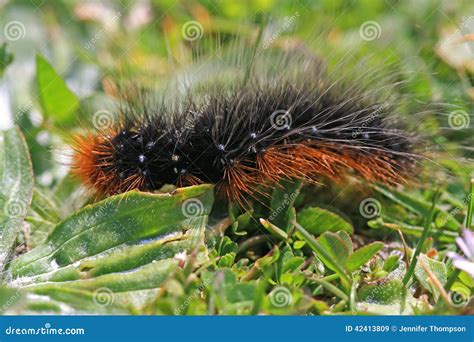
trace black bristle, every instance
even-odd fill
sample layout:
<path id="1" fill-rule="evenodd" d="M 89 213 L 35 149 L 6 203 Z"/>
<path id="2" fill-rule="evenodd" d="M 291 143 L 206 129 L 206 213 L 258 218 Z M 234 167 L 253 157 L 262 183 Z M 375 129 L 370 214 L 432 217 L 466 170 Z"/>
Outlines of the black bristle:
<path id="1" fill-rule="evenodd" d="M 166 184 L 179 184 L 182 179 L 191 176 L 201 182 L 218 184 L 226 181 L 226 171 L 238 163 L 249 169 L 258 168 L 257 159 L 273 148 L 288 152 L 297 145 L 308 145 L 315 149 L 319 146 L 332 146 L 333 150 L 347 158 L 357 158 L 383 155 L 390 167 L 396 170 L 411 167 L 417 156 L 413 153 L 414 135 L 406 132 L 403 126 L 395 123 L 397 106 L 390 97 L 377 89 L 370 91 L 365 87 L 331 75 L 318 63 L 308 63 L 301 67 L 293 68 L 294 61 L 282 56 L 281 72 L 277 75 L 266 72 L 259 73 L 244 82 L 236 76 L 235 81 L 223 86 L 208 81 L 188 89 L 186 96 L 176 99 L 174 105 L 168 105 L 164 100 L 152 106 L 142 104 L 143 110 L 129 105 L 122 112 L 124 119 L 111 143 L 114 149 L 112 166 L 106 169 L 121 179 L 136 176 L 143 180 L 141 190 L 155 190 Z M 111 185 L 110 192 L 117 192 Z"/>

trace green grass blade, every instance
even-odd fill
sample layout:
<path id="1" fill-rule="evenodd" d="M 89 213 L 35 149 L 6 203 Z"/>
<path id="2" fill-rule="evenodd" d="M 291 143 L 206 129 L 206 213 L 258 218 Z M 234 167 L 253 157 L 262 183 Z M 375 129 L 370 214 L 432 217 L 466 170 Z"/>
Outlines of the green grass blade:
<path id="1" fill-rule="evenodd" d="M 22 134 L 17 128 L 13 128 L 0 133 L 0 230 L 0 270 L 3 270 L 6 261 L 12 253 L 14 244 L 29 208 L 31 203 L 34 183 L 33 178 L 32 167 L 27 146 Z"/>
<path id="2" fill-rule="evenodd" d="M 421 252 L 422 247 L 429 234 L 430 228 L 435 216 L 436 210 L 436 204 L 439 194 L 438 190 L 433 197 L 431 209 L 429 214 L 426 218 L 424 229 L 416 247 L 415 251 L 413 255 L 408 269 L 403 279 L 403 284 L 406 286 L 412 277 L 413 276 L 418 257 Z"/>
<path id="3" fill-rule="evenodd" d="M 348 276 L 344 270 L 343 266 L 339 265 L 336 260 L 331 257 L 323 246 L 307 231 L 299 224 L 297 222 L 295 226 L 298 232 L 302 235 L 304 239 L 313 250 L 321 257 L 327 262 L 331 264 L 332 268 L 338 273 L 341 279 L 348 285 L 351 283 Z"/>

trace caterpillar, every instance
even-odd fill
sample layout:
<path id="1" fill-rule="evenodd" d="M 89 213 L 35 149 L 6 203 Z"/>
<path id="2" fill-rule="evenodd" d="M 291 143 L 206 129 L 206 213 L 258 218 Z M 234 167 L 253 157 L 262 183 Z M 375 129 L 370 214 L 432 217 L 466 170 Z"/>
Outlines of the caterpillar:
<path id="1" fill-rule="evenodd" d="M 408 131 L 397 113 L 397 101 L 393 99 L 390 85 L 380 85 L 376 70 L 370 75 L 356 76 L 366 73 L 355 65 L 350 65 L 353 70 L 346 71 L 348 64 L 330 70 L 322 59 L 299 49 L 253 52 L 242 49 L 208 63 L 201 72 L 201 77 L 179 77 L 159 95 L 126 90 L 116 112 L 117 118 L 113 126 L 79 135 L 75 138 L 73 162 L 73 171 L 88 186 L 104 196 L 133 190 L 150 191 L 159 189 L 166 184 L 172 184 L 179 187 L 204 183 L 215 183 L 218 195 L 245 205 L 249 197 L 265 194 L 282 179 L 293 179 L 311 183 L 320 183 L 323 178 L 340 181 L 349 176 L 356 176 L 368 181 L 393 185 L 406 182 L 413 173 L 418 157 L 416 150 L 418 135 Z"/>

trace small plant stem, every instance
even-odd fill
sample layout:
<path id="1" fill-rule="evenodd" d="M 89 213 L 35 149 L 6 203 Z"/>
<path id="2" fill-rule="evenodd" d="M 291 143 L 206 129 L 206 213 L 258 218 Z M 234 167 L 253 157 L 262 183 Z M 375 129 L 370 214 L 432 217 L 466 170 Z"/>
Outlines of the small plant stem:
<path id="1" fill-rule="evenodd" d="M 264 235 L 260 235 L 250 238 L 242 243 L 239 247 L 237 253 L 237 254 L 240 253 L 244 252 L 251 247 L 262 243 L 268 242 L 272 242 L 272 238 L 274 240 L 273 236 L 272 236 L 268 234 Z"/>
<path id="2" fill-rule="evenodd" d="M 313 250 L 322 256 L 325 260 L 334 260 L 328 253 L 324 247 L 316 240 L 312 234 L 311 234 L 298 223 L 295 224 L 296 229 L 303 237 Z M 345 282 L 345 285 L 350 286 L 351 282 L 349 278 L 342 267 L 335 261 L 332 265 L 337 273 L 340 275 L 341 281 Z"/>
<path id="3" fill-rule="evenodd" d="M 474 177 L 472 180 L 471 178 L 471 183 L 470 192 L 468 196 L 468 203 L 466 219 L 465 224 L 467 229 L 472 229 L 473 225 L 472 218 L 473 220 L 474 210 Z M 459 269 L 455 269 L 451 274 L 446 283 L 445 286 L 446 291 L 449 291 L 461 272 L 461 270 Z"/>
<path id="4" fill-rule="evenodd" d="M 398 231 L 398 232 L 402 241 L 404 249 L 405 259 L 406 266 L 408 269 L 409 265 L 408 247 L 406 241 L 403 235 L 403 234 L 399 228 Z"/>
<path id="5" fill-rule="evenodd" d="M 427 274 L 431 282 L 435 288 L 437 288 L 440 293 L 440 295 L 443 299 L 448 305 L 452 305 L 449 296 L 443 287 L 443 286 L 436 275 L 432 272 L 430 268 L 422 261 L 424 260 L 418 260 L 420 264 L 420 265 Z"/>
<path id="6" fill-rule="evenodd" d="M 413 255 L 408 269 L 403 279 L 404 286 L 406 286 L 412 277 L 416 266 L 417 260 L 425 241 L 428 237 L 431 225 L 433 221 L 436 210 L 436 204 L 439 194 L 439 190 L 437 190 L 433 197 L 432 201 L 432 205 L 428 216 L 425 221 L 424 228 Z"/>
<path id="7" fill-rule="evenodd" d="M 346 302 L 350 301 L 349 300 L 349 297 L 342 291 L 338 288 L 332 284 L 328 282 L 321 279 L 319 279 L 315 277 L 308 278 L 315 283 L 319 284 L 325 288 L 327 290 L 333 294 Z"/>
<path id="8" fill-rule="evenodd" d="M 467 229 L 471 229 L 473 225 L 472 218 L 473 220 L 474 210 L 474 177 L 472 180 L 471 178 L 471 183 L 470 192 L 468 196 L 468 205 L 467 209 L 466 222 L 465 224 Z"/>
<path id="9" fill-rule="evenodd" d="M 328 276 L 321 278 L 322 280 L 327 281 L 331 281 L 336 280 L 340 278 L 339 274 L 335 273 L 336 274 L 332 274 Z"/>
<path id="10" fill-rule="evenodd" d="M 358 276 L 354 276 L 356 277 L 353 277 L 353 281 L 351 286 L 350 297 L 349 306 L 350 304 L 350 309 L 352 312 L 356 312 L 356 300 L 357 292 L 356 292 L 358 284 Z"/>
<path id="11" fill-rule="evenodd" d="M 461 270 L 459 269 L 455 269 L 451 274 L 446 283 L 445 286 L 446 291 L 449 291 L 461 272 Z"/>

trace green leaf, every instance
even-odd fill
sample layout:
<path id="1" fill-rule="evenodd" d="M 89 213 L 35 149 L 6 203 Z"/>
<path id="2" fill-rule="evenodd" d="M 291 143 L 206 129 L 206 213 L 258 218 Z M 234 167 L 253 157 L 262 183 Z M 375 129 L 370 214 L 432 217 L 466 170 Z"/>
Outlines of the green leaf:
<path id="1" fill-rule="evenodd" d="M 427 217 L 430 213 L 432 204 L 430 202 L 417 198 L 412 195 L 402 192 L 391 189 L 390 191 L 380 186 L 373 185 L 374 189 L 393 201 L 399 204 L 405 208 L 410 211 L 418 214 L 422 217 Z M 434 211 L 436 219 L 436 226 L 439 228 L 445 227 L 450 230 L 454 231 L 458 231 L 461 225 L 455 218 L 442 210 L 439 206 L 435 206 Z"/>
<path id="2" fill-rule="evenodd" d="M 332 253 L 328 251 L 325 246 L 324 246 L 307 231 L 299 224 L 297 223 L 295 227 L 297 231 L 303 238 L 318 256 L 325 265 L 336 272 L 340 276 L 343 283 L 346 287 L 349 286 L 350 282 L 349 278 L 345 270 L 345 265 L 338 260 L 333 258 Z M 343 241 L 339 236 L 337 239 L 340 239 L 340 243 L 347 249 L 347 253 L 348 255 L 348 250 Z"/>
<path id="3" fill-rule="evenodd" d="M 232 233 L 239 236 L 244 236 L 247 234 L 247 230 L 246 232 L 245 229 L 250 223 L 252 219 L 252 211 L 249 210 L 242 214 L 237 217 L 235 222 L 232 224 L 231 229 Z"/>
<path id="4" fill-rule="evenodd" d="M 399 265 L 399 261 L 400 257 L 398 255 L 394 254 L 387 257 L 385 261 L 384 260 L 383 270 L 389 273 L 395 270 Z"/>
<path id="5" fill-rule="evenodd" d="M 346 269 L 346 266 L 350 253 L 349 247 L 347 246 L 346 241 L 337 234 L 330 232 L 326 232 L 318 238 L 318 242 L 322 245 L 331 258 L 331 259 L 335 261 L 344 269 Z M 336 271 L 333 266 L 331 262 L 326 265 L 333 270 Z"/>
<path id="6" fill-rule="evenodd" d="M 336 214 L 325 209 L 320 208 L 316 207 L 309 207 L 311 208 L 306 208 L 300 211 L 297 216 L 297 222 L 303 226 L 311 233 L 315 235 L 320 235 L 325 232 L 335 232 L 341 230 L 343 230 L 351 234 L 353 233 L 353 228 L 351 224 Z"/>
<path id="7" fill-rule="evenodd" d="M 149 304 L 156 298 L 158 287 L 172 274 L 176 271 L 182 257 L 193 253 L 193 265 L 199 265 L 208 260 L 207 249 L 204 243 L 205 230 L 209 213 L 213 202 L 213 187 L 208 185 L 177 189 L 172 195 L 166 194 L 155 195 L 146 193 L 132 192 L 112 197 L 83 209 L 59 224 L 44 244 L 12 261 L 10 269 L 13 278 L 12 285 L 19 287 L 27 294 L 31 293 L 49 298 L 47 303 L 37 301 L 22 310 L 46 311 L 65 313 L 78 312 L 91 313 L 127 313 L 147 296 Z M 106 296 L 106 305 L 98 304 L 96 298 L 102 294 Z M 65 312 L 63 307 L 70 307 Z M 49 254 L 43 255 L 44 250 Z"/>
<path id="8" fill-rule="evenodd" d="M 236 254 L 234 253 L 227 253 L 220 258 L 218 262 L 218 266 L 224 268 L 224 267 L 228 267 L 230 268 L 234 262 L 234 261 Z"/>
<path id="9" fill-rule="evenodd" d="M 380 304 L 386 305 L 401 301 L 404 297 L 405 292 L 404 289 L 404 285 L 402 281 L 398 279 L 382 279 L 375 283 L 367 284 L 362 284 L 358 291 L 358 295 L 359 301 L 364 302 Z"/>
<path id="10" fill-rule="evenodd" d="M 474 280 L 467 272 L 463 271 L 462 270 L 459 274 L 459 280 L 464 284 L 469 287 L 474 288 Z"/>
<path id="11" fill-rule="evenodd" d="M 229 269 L 225 268 L 211 274 L 204 278 L 210 277 L 210 279 L 203 279 L 203 281 L 211 295 L 216 302 L 216 305 L 226 312 L 231 313 L 235 310 L 236 306 L 233 305 L 241 306 L 245 305 L 250 307 L 253 303 L 256 295 L 256 286 L 254 282 L 237 282 L 237 276 Z"/>
<path id="12" fill-rule="evenodd" d="M 51 199 L 49 194 L 46 193 L 46 190 L 35 188 L 33 192 L 31 207 L 27 216 L 26 220 L 30 225 L 30 234 L 26 238 L 26 243 L 29 248 L 33 248 L 43 243 L 47 237 L 53 230 L 56 225 L 60 220 L 60 211 L 55 202 Z"/>
<path id="13" fill-rule="evenodd" d="M 304 241 L 299 240 L 295 241 L 293 245 L 294 249 L 298 250 L 299 249 L 303 248 L 306 244 L 306 242 Z"/>
<path id="14" fill-rule="evenodd" d="M 289 272 L 293 272 L 297 270 L 304 264 L 305 260 L 304 258 L 297 256 L 293 257 L 292 257 L 285 261 L 282 268 L 282 272 L 284 273 Z"/>
<path id="15" fill-rule="evenodd" d="M 12 261 L 10 269 L 14 281 L 22 285 L 31 285 L 48 282 L 61 282 L 60 286 L 65 286 L 91 290 L 104 285 L 118 291 L 156 287 L 179 261 L 174 257 L 177 253 L 188 252 L 197 248 L 203 249 L 204 231 L 213 201 L 213 187 L 207 184 L 175 190 L 174 195 L 142 193 L 134 191 L 111 197 L 94 205 L 86 207 L 58 224 L 45 243 Z"/>
<path id="16" fill-rule="evenodd" d="M 46 221 L 53 223 L 58 223 L 60 220 L 60 211 L 55 202 L 51 199 L 49 194 L 46 193 L 46 191 L 38 188 L 34 188 L 33 195 L 29 216 L 30 215 L 36 218 L 40 218 Z"/>
<path id="17" fill-rule="evenodd" d="M 400 230 L 403 234 L 411 235 L 417 237 L 421 237 L 424 228 L 419 226 L 415 226 L 400 222 L 388 216 L 384 215 L 383 217 L 378 217 L 377 219 L 371 220 L 367 223 L 369 227 L 375 229 L 387 228 L 396 231 Z M 444 229 L 431 229 L 428 235 L 434 238 L 439 241 L 444 242 L 454 242 L 459 233 Z"/>
<path id="18" fill-rule="evenodd" d="M 349 251 L 349 255 L 353 253 L 353 244 L 351 239 L 348 233 L 344 231 L 338 231 L 337 234 L 344 242 L 347 247 Z"/>
<path id="19" fill-rule="evenodd" d="M 226 300 L 232 303 L 245 302 L 253 302 L 255 296 L 256 290 L 256 286 L 251 283 L 238 283 L 233 286 L 225 288 L 225 294 Z"/>
<path id="20" fill-rule="evenodd" d="M 36 59 L 37 67 L 37 83 L 40 102 L 44 115 L 52 120 L 55 124 L 69 126 L 75 123 L 75 118 L 74 114 L 79 107 L 79 101 L 75 94 L 69 90 L 64 80 L 57 73 L 44 57 L 37 55 Z"/>
<path id="21" fill-rule="evenodd" d="M 440 281 L 441 285 L 445 285 L 447 281 L 447 273 L 445 264 L 443 263 L 427 257 L 425 254 L 420 254 L 414 273 L 416 278 L 424 288 L 432 293 L 437 298 L 439 297 L 440 293 L 438 289 L 434 286 L 429 278 L 428 273 L 424 270 L 420 264 L 422 261 L 427 267 L 436 277 Z"/>
<path id="22" fill-rule="evenodd" d="M 17 289 L 13 288 L 9 288 L 4 286 L 0 286 L 0 314 L 4 314 L 9 308 L 13 307 L 18 300 L 22 297 L 22 293 Z"/>
<path id="23" fill-rule="evenodd" d="M 83 207 L 88 201 L 90 196 L 78 179 L 78 178 L 70 174 L 61 179 L 54 189 L 52 198 L 53 198 L 55 202 L 57 207 L 59 207 L 61 216 L 66 217 Z"/>
<path id="24" fill-rule="evenodd" d="M 0 77 L 2 77 L 4 72 L 8 65 L 12 63 L 13 59 L 13 54 L 9 53 L 7 50 L 7 45 L 8 44 L 4 43 L 0 46 Z"/>
<path id="25" fill-rule="evenodd" d="M 33 187 L 33 178 L 31 162 L 29 158 L 28 149 L 22 134 L 16 127 L 6 131 L 0 132 L 0 176 L 2 181 L 0 189 L 0 233 L 2 237 L 0 241 L 0 270 L 4 270 L 5 262 L 12 252 L 13 246 L 21 228 L 31 202 Z"/>
<path id="26" fill-rule="evenodd" d="M 26 238 L 26 243 L 28 248 L 34 248 L 39 245 L 45 242 L 50 233 L 54 230 L 56 224 L 39 218 L 31 217 L 26 217 L 26 221 L 30 226 L 30 236 Z"/>
<path id="27" fill-rule="evenodd" d="M 265 228 L 273 235 L 278 238 L 283 240 L 287 240 L 289 238 L 288 237 L 287 233 L 278 227 L 273 224 L 269 221 L 262 218 L 261 217 L 260 222 L 263 226 Z"/>
<path id="28" fill-rule="evenodd" d="M 314 283 L 322 285 L 324 288 L 344 301 L 348 302 L 349 298 L 349 297 L 336 286 L 322 279 L 318 279 L 314 277 L 310 279 L 314 282 Z"/>
<path id="29" fill-rule="evenodd" d="M 229 253 L 233 253 L 236 254 L 238 249 L 238 244 L 231 240 L 228 236 L 224 236 L 219 244 L 218 253 L 222 256 Z"/>
<path id="30" fill-rule="evenodd" d="M 54 291 L 55 290 L 74 289 L 92 292 L 105 288 L 110 292 L 117 293 L 147 289 L 152 289 L 160 286 L 163 282 L 178 266 L 179 262 L 177 259 L 173 259 L 171 255 L 165 255 L 166 259 L 155 261 L 147 260 L 148 264 L 132 269 L 127 272 L 121 272 L 105 274 L 87 279 L 79 279 L 71 281 L 65 281 L 61 282 L 54 279 L 50 282 L 43 282 L 36 284 L 31 284 L 27 286 L 22 281 L 13 284 L 23 285 L 23 289 L 36 293 L 42 293 L 48 290 Z M 87 272 L 84 276 L 88 277 Z"/>
<path id="31" fill-rule="evenodd" d="M 381 242 L 374 242 L 370 244 L 360 248 L 350 255 L 347 261 L 347 267 L 350 271 L 354 271 L 365 264 L 367 262 L 379 251 L 383 248 L 384 244 Z"/>
<path id="32" fill-rule="evenodd" d="M 75 314 L 130 314 L 133 309 L 142 307 L 154 301 L 158 293 L 158 289 L 120 292 L 112 292 L 105 288 L 101 288 L 94 292 L 90 291 L 66 287 L 62 287 L 55 284 L 41 286 L 24 293 L 26 298 L 23 302 L 25 307 L 20 306 L 17 310 L 22 313 L 30 311 L 33 314 L 43 313 L 56 314 L 64 314 L 68 315 Z"/>
<path id="33" fill-rule="evenodd" d="M 296 199 L 300 193 L 302 182 L 285 180 L 280 182 L 273 192 L 270 204 L 270 211 L 271 209 L 269 220 L 274 225 L 281 228 L 284 232 L 289 233 L 294 227 L 295 217 L 295 213 L 293 209 Z"/>

